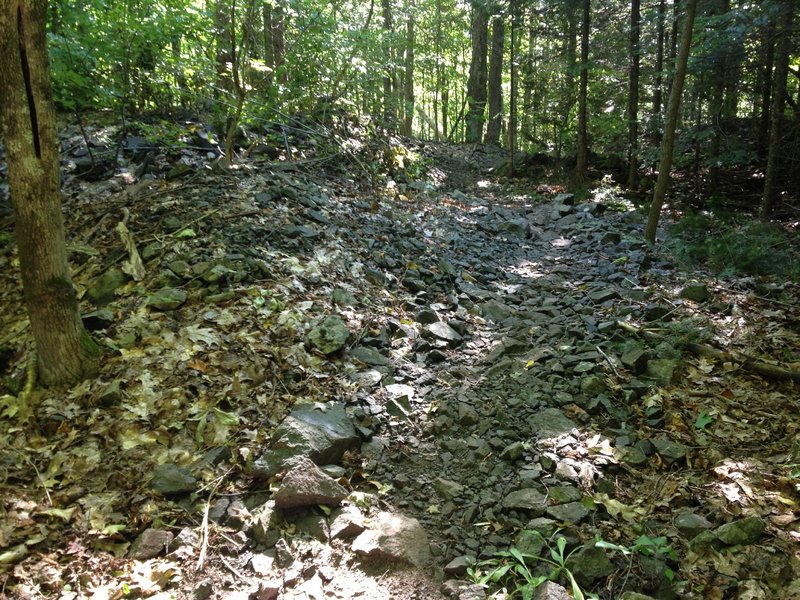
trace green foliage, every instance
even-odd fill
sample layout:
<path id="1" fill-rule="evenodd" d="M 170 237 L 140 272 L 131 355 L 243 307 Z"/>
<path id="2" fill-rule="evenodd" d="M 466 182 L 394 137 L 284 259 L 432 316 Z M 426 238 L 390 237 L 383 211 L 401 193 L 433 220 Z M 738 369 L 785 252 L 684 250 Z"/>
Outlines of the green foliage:
<path id="1" fill-rule="evenodd" d="M 670 252 L 681 266 L 689 268 L 699 265 L 704 265 L 725 276 L 741 274 L 775 276 L 791 280 L 800 280 L 800 255 L 797 235 L 788 233 L 773 225 L 756 221 L 751 221 L 741 225 L 733 221 L 717 220 L 706 214 L 693 214 L 684 217 L 670 229 L 671 241 L 667 244 Z"/>
<path id="2" fill-rule="evenodd" d="M 677 561 L 678 557 L 676 552 L 670 544 L 665 536 L 652 537 L 644 534 L 638 538 L 629 546 L 624 546 L 603 540 L 598 538 L 595 544 L 596 547 L 617 551 L 626 556 L 633 554 L 637 554 L 649 558 L 654 558 L 665 562 L 668 560 Z M 664 573 L 668 580 L 673 583 L 675 574 L 671 568 L 666 567 Z"/>
<path id="3" fill-rule="evenodd" d="M 583 592 L 566 562 L 579 548 L 575 548 L 569 552 L 566 551 L 567 539 L 557 533 L 549 540 L 544 540 L 549 553 L 549 558 L 521 552 L 518 548 L 513 547 L 506 551 L 500 551 L 492 558 L 479 562 L 467 570 L 468 575 L 472 581 L 484 586 L 493 584 L 518 595 L 524 600 L 530 600 L 536 588 L 546 581 L 556 581 L 563 575 L 569 582 L 574 600 L 597 597 Z M 551 567 L 549 573 L 542 575 L 534 574 L 530 566 L 537 563 Z M 544 539 L 539 532 L 531 531 L 529 533 Z"/>

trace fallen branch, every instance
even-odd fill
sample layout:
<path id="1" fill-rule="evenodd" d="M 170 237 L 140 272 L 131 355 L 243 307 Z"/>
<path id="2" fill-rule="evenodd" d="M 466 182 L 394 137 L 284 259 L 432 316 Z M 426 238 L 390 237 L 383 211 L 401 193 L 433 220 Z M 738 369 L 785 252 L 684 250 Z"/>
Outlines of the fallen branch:
<path id="1" fill-rule="evenodd" d="M 723 351 L 708 345 L 692 342 L 685 342 L 680 346 L 696 355 L 732 364 L 742 369 L 772 380 L 800 382 L 800 372 L 794 370 L 764 362 L 752 357 L 743 354 Z M 625 331 L 651 339 L 661 339 L 660 335 L 654 331 L 643 329 L 629 323 L 618 321 L 617 325 Z"/>

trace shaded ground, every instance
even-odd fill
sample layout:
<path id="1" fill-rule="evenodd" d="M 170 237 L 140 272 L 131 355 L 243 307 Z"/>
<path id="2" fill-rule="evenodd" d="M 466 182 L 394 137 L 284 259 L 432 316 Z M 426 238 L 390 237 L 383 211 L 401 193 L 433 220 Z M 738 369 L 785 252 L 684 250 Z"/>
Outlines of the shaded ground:
<path id="1" fill-rule="evenodd" d="M 587 202 L 491 177 L 503 155 L 483 148 L 430 144 L 412 149 L 429 162 L 424 174 L 389 159 L 389 177 L 367 178 L 365 159 L 285 164 L 255 163 L 226 175 L 197 170 L 186 179 L 127 185 L 122 177 L 91 184 L 71 179 L 66 188 L 72 259 L 90 325 L 108 350 L 100 378 L 64 393 L 37 391 L 25 407 L 10 394 L 2 397 L 0 563 L 8 597 L 351 598 L 480 598 L 504 587 L 512 594 L 525 580 L 501 577 L 485 591 L 439 585 L 444 578 L 466 579 L 465 566 L 513 546 L 548 557 L 535 530 L 555 548 L 560 535 L 575 553 L 569 567 L 585 591 L 617 599 L 627 590 L 662 598 L 800 598 L 797 552 L 797 381 L 758 377 L 742 355 L 797 373 L 800 351 L 797 285 L 752 279 L 716 280 L 703 273 L 685 274 L 641 242 L 642 218 L 610 188 L 596 190 Z M 344 454 L 337 480 L 356 494 L 348 500 L 369 520 L 381 510 L 416 518 L 426 529 L 432 552 L 429 570 L 398 571 L 397 559 L 375 563 L 357 556 L 347 539 L 328 540 L 332 512 L 314 507 L 287 512 L 278 528 L 280 544 L 254 541 L 250 517 L 281 483 L 252 478 L 252 458 L 261 456 L 273 431 L 297 402 L 344 403 L 363 437 L 360 448 Z M 2 249 L 3 338 L 7 391 L 17 393 L 25 379 L 27 326 L 21 311 L 13 245 Z M 309 343 L 309 332 L 327 315 L 339 315 L 351 333 L 343 350 L 326 356 Z M 166 498 L 152 488 L 151 473 L 165 462 L 190 469 L 197 481 L 191 492 Z M 148 528 L 196 537 L 152 558 L 131 559 L 133 541 Z M 108 291 L 97 284 L 130 260 L 116 227 L 122 221 L 130 231 L 147 268 L 140 281 L 121 273 Z M 175 306 L 154 301 L 155 291 L 165 287 L 186 293 Z M 688 351 L 712 346 L 730 353 L 718 361 Z M 476 579 L 500 564 L 498 560 L 474 567 Z M 530 559 L 531 570 L 548 576 L 551 570 Z M 596 550 L 597 538 L 619 548 Z"/>

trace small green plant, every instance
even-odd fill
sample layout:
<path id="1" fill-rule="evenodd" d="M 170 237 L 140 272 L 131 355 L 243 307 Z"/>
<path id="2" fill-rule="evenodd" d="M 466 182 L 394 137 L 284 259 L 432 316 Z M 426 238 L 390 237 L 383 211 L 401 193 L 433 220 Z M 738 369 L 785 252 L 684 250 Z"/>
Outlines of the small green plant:
<path id="1" fill-rule="evenodd" d="M 714 422 L 714 417 L 708 413 L 702 410 L 695 419 L 694 426 L 697 431 L 702 431 L 709 425 Z"/>
<path id="2" fill-rule="evenodd" d="M 567 565 L 567 561 L 579 548 L 566 552 L 567 539 L 557 535 L 554 546 L 550 540 L 544 540 L 549 552 L 550 558 L 522 552 L 515 546 L 506 551 L 501 551 L 491 558 L 477 563 L 473 566 L 468 568 L 467 573 L 471 580 L 480 585 L 497 584 L 526 600 L 532 598 L 534 590 L 546 581 L 557 581 L 563 574 L 569 582 L 574 600 L 583 600 L 598 596 L 584 593 Z M 553 568 L 547 575 L 534 575 L 530 566 L 538 562 Z M 536 531 L 534 534 L 544 538 Z"/>
<path id="3" fill-rule="evenodd" d="M 666 562 L 666 558 L 677 562 L 677 554 L 670 544 L 665 536 L 651 537 L 645 534 L 638 538 L 628 547 L 598 539 L 595 544 L 596 547 L 618 551 L 627 556 L 634 554 L 639 554 L 646 557 L 658 559 Z M 672 584 L 675 574 L 670 567 L 666 566 L 663 573 Z"/>

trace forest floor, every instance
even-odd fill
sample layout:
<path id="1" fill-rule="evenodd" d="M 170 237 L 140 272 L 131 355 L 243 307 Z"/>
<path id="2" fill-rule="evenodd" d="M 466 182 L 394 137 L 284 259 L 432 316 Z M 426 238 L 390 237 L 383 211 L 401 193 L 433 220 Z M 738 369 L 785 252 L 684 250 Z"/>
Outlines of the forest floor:
<path id="1" fill-rule="evenodd" d="M 24 389 L 32 344 L 22 304 L 14 243 L 6 234 L 0 247 L 1 355 L 0 422 L 0 596 L 14 598 L 472 599 L 491 598 L 800 598 L 800 438 L 797 421 L 800 356 L 800 287 L 790 282 L 677 269 L 663 242 L 654 249 L 642 241 L 643 215 L 607 182 L 580 199 L 555 185 L 493 175 L 505 156 L 491 148 L 392 140 L 370 160 L 353 145 L 326 159 L 297 151 L 292 161 L 253 160 L 232 170 L 212 168 L 206 156 L 183 152 L 184 176 L 137 181 L 126 172 L 92 182 L 68 176 L 64 188 L 68 242 L 85 321 L 106 352 L 99 376 L 66 391 Z M 12 218 L 0 216 L 0 235 L 13 231 Z"/>

